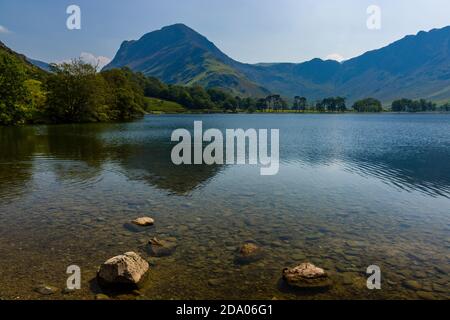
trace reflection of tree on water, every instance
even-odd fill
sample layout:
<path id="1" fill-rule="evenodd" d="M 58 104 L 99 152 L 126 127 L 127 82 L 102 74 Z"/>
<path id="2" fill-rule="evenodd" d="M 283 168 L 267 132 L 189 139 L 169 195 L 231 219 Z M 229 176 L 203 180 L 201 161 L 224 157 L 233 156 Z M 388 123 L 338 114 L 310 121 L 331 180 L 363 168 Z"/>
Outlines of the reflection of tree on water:
<path id="1" fill-rule="evenodd" d="M 33 155 L 39 148 L 42 137 L 36 135 L 34 127 L 0 127 L 0 196 L 12 201 L 12 197 L 22 194 L 26 191 L 26 184 L 31 180 L 33 172 L 33 165 L 32 161 Z"/>
<path id="2" fill-rule="evenodd" d="M 8 196 L 13 193 L 24 192 L 26 183 L 32 179 L 33 173 L 47 171 L 54 174 L 59 181 L 67 181 L 76 186 L 86 184 L 95 183 L 104 172 L 105 163 L 110 162 L 119 165 L 123 170 L 123 174 L 132 180 L 139 180 L 161 189 L 178 194 L 185 194 L 204 184 L 221 170 L 218 166 L 177 166 L 173 165 L 170 157 L 172 146 L 169 142 L 170 137 L 153 137 L 137 142 L 132 135 L 122 136 L 123 125 L 107 124 L 89 124 L 85 125 L 65 125 L 30 127 L 0 128 L 0 147 L 2 151 L 0 155 L 0 196 L 8 191 Z"/>
<path id="3" fill-rule="evenodd" d="M 197 188 L 205 185 L 225 167 L 208 165 L 174 166 L 170 157 L 173 145 L 170 141 L 170 131 L 164 126 L 149 130 L 145 125 L 135 124 L 95 124 L 19 127 L 0 127 L 0 196 L 6 195 L 5 199 L 11 198 L 13 194 L 23 194 L 34 173 L 46 171 L 55 174 L 57 179 L 74 183 L 95 183 L 105 172 L 105 168 L 109 163 L 108 169 L 118 170 L 131 180 L 141 181 L 176 194 L 186 194 Z M 288 163 L 302 163 L 308 166 L 338 164 L 350 172 L 362 175 L 370 175 L 404 190 L 416 190 L 434 196 L 450 196 L 450 167 L 446 160 L 450 158 L 450 149 L 443 147 L 421 146 L 417 148 L 409 147 L 398 147 L 399 143 L 384 136 L 380 132 L 367 133 L 363 141 L 350 129 L 344 133 L 331 131 L 326 134 L 321 133 L 326 128 L 309 129 L 309 135 L 300 135 L 295 126 L 284 130 L 283 142 L 287 149 L 281 149 L 281 160 Z"/>
<path id="4" fill-rule="evenodd" d="M 48 126 L 46 132 L 48 151 L 48 155 L 52 158 L 59 160 L 51 163 L 52 171 L 59 180 L 70 180 L 84 183 L 90 181 L 95 181 L 96 178 L 101 175 L 104 162 L 108 159 L 109 155 L 105 145 L 101 138 L 101 134 L 107 130 L 108 126 L 99 124 L 88 124 L 84 125 L 66 125 Z"/>
<path id="5" fill-rule="evenodd" d="M 52 166 L 55 172 L 61 179 L 93 179 L 102 172 L 103 165 L 107 160 L 118 164 L 124 169 L 123 174 L 132 180 L 143 181 L 159 188 L 178 194 L 185 194 L 206 183 L 220 169 L 216 166 L 188 166 L 182 167 L 173 165 L 170 157 L 172 146 L 169 142 L 171 137 L 150 137 L 144 140 L 140 140 L 132 135 L 123 135 L 123 125 L 107 124 L 90 124 L 86 125 L 75 125 L 49 126 L 47 131 L 48 143 L 48 150 L 50 155 L 60 160 L 73 160 L 66 164 L 59 162 Z"/>

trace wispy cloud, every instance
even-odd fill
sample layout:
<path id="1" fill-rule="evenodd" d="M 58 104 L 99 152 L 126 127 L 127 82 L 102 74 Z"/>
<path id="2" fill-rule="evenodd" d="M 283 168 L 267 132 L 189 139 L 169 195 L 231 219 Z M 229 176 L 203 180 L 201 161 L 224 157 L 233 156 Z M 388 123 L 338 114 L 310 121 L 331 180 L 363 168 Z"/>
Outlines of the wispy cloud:
<path id="1" fill-rule="evenodd" d="M 111 59 L 107 57 L 103 56 L 97 56 L 91 53 L 86 52 L 82 52 L 78 58 L 82 60 L 84 62 L 92 65 L 98 67 L 98 70 L 100 70 L 105 66 L 111 62 Z M 59 61 L 58 64 L 61 63 L 69 63 L 73 60 L 71 59 L 64 59 L 66 60 Z"/>
<path id="2" fill-rule="evenodd" d="M 0 26 L 0 34 L 7 34 L 11 33 L 11 31 L 5 27 L 1 25 Z"/>

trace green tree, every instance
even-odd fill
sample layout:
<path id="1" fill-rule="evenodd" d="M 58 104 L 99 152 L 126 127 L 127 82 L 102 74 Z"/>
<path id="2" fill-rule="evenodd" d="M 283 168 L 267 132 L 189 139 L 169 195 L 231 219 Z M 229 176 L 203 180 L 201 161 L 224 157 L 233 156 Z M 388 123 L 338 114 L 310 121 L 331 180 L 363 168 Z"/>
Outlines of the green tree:
<path id="1" fill-rule="evenodd" d="M 383 111 L 382 104 L 379 100 L 372 98 L 366 98 L 355 102 L 352 108 L 357 112 L 381 112 Z"/>
<path id="2" fill-rule="evenodd" d="M 416 101 L 409 99 L 402 98 L 404 99 L 395 100 L 392 104 L 391 109 L 394 112 L 418 112 L 435 111 L 437 108 L 436 104 L 432 102 L 423 99 Z"/>
<path id="3" fill-rule="evenodd" d="M 113 121 L 127 121 L 139 118 L 143 116 L 146 105 L 144 93 L 145 79 L 141 77 L 141 74 L 136 74 L 126 68 L 123 69 L 114 69 L 100 73 L 107 84 L 107 99 L 106 99 L 108 107 L 106 116 Z"/>
<path id="4" fill-rule="evenodd" d="M 334 103 L 336 107 L 336 110 L 340 112 L 345 112 L 347 110 L 346 103 L 346 98 L 342 97 L 337 97 L 335 98 L 334 99 Z"/>
<path id="5" fill-rule="evenodd" d="M 293 110 L 301 111 L 305 111 L 307 106 L 307 98 L 298 96 L 296 96 L 295 98 L 294 96 L 294 101 Z"/>
<path id="6" fill-rule="evenodd" d="M 33 122 L 45 122 L 45 115 L 47 98 L 46 93 L 43 89 L 43 85 L 41 81 L 36 80 L 32 79 L 29 79 L 24 82 L 24 84 L 29 94 L 29 100 L 30 116 L 29 120 Z"/>
<path id="7" fill-rule="evenodd" d="M 63 122 L 67 123 L 78 122 L 88 122 L 109 121 L 106 102 L 106 84 L 103 78 L 97 74 L 95 67 L 80 60 L 73 60 L 72 63 L 65 63 L 52 66 L 52 73 L 48 78 L 45 85 L 47 93 L 47 114 L 51 122 Z"/>

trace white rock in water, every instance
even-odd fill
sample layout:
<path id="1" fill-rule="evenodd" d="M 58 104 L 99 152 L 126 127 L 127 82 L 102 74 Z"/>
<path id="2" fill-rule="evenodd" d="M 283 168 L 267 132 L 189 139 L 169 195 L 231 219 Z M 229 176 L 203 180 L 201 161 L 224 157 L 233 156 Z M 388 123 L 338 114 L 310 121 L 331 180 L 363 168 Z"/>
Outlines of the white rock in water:
<path id="1" fill-rule="evenodd" d="M 138 218 L 132 221 L 133 224 L 140 226 L 150 226 L 154 224 L 154 219 L 153 219 L 149 217 L 140 217 L 142 218 Z"/>
<path id="2" fill-rule="evenodd" d="M 331 286 L 332 282 L 329 278 L 327 274 L 323 269 L 319 268 L 314 265 L 310 263 L 304 263 L 292 269 L 287 268 L 283 270 L 283 279 L 291 286 L 299 288 L 326 288 Z"/>
<path id="3" fill-rule="evenodd" d="M 137 253 L 131 252 L 126 252 L 128 253 L 111 258 L 101 265 L 98 275 L 99 278 L 108 284 L 113 284 L 136 285 L 141 281 L 149 269 L 149 265 L 147 261 L 140 257 Z"/>

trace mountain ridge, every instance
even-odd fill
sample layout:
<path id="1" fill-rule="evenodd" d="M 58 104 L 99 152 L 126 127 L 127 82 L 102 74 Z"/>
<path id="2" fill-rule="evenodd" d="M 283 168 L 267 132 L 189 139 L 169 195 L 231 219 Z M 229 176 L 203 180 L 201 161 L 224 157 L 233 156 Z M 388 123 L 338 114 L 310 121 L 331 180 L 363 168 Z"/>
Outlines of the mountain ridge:
<path id="1" fill-rule="evenodd" d="M 433 100 L 441 100 L 450 99 L 450 36 L 450 27 L 419 32 L 415 35 L 408 35 L 384 47 L 370 51 L 341 63 L 336 61 L 316 58 L 302 63 L 269 63 L 249 64 L 236 61 L 225 54 L 205 37 L 183 24 L 176 24 L 146 34 L 138 40 L 124 42 L 112 62 L 104 69 L 127 66 L 136 71 L 140 71 L 147 75 L 158 77 L 165 82 L 188 85 L 198 84 L 207 87 L 219 87 L 243 95 L 263 96 L 269 92 L 281 94 L 286 97 L 305 96 L 311 99 L 318 99 L 328 96 L 343 96 L 352 101 L 371 96 L 386 103 L 401 97 L 414 98 L 427 98 Z M 129 53 L 137 48 L 137 52 Z"/>

